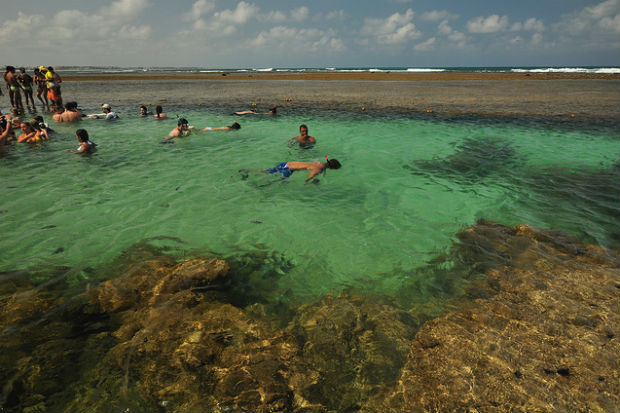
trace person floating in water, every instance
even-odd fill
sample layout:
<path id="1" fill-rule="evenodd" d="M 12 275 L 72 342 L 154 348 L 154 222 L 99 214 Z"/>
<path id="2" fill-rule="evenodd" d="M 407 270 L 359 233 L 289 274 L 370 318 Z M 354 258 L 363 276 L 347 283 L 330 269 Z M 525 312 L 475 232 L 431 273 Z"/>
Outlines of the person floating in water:
<path id="1" fill-rule="evenodd" d="M 287 178 L 291 176 L 294 171 L 307 170 L 311 171 L 304 182 L 308 182 L 320 173 L 324 172 L 328 169 L 340 169 L 342 165 L 340 163 L 337 159 L 328 159 L 326 156 L 326 162 L 321 162 L 317 161 L 313 162 L 306 162 L 290 161 L 281 163 L 272 168 L 262 170 L 260 171 L 272 174 L 280 174 L 282 178 Z M 247 170 L 241 170 L 245 180 L 247 177 Z"/>
<path id="2" fill-rule="evenodd" d="M 157 112 L 153 115 L 156 120 L 162 120 L 166 119 L 167 115 L 164 113 L 162 113 L 163 110 L 161 105 L 157 105 L 155 111 Z"/>
<path id="3" fill-rule="evenodd" d="M 257 112 L 257 108 L 256 108 L 255 104 L 251 110 L 239 111 L 233 113 L 233 115 L 247 115 L 251 114 L 258 115 L 276 115 L 277 113 L 277 108 L 282 105 L 277 104 L 269 108 L 269 112 L 261 113 Z"/>
<path id="4" fill-rule="evenodd" d="M 215 127 L 206 127 L 200 130 L 199 132 L 217 131 L 226 130 L 226 131 L 233 130 L 237 130 L 241 129 L 241 125 L 235 121 L 231 126 Z"/>
<path id="5" fill-rule="evenodd" d="M 112 120 L 119 119 L 119 115 L 114 112 L 111 110 L 111 106 L 108 104 L 102 104 L 101 107 L 103 113 L 90 114 L 89 113 L 88 118 L 94 119 L 103 118 L 106 120 Z"/>
<path id="6" fill-rule="evenodd" d="M 91 153 L 95 151 L 97 146 L 94 142 L 90 141 L 88 133 L 85 129 L 78 129 L 76 132 L 76 138 L 80 144 L 77 150 L 69 149 L 65 149 L 68 151 L 73 153 L 77 153 L 86 154 Z"/>
<path id="7" fill-rule="evenodd" d="M 299 128 L 300 135 L 290 139 L 289 142 L 289 146 L 294 145 L 292 144 L 298 143 L 300 148 L 304 148 L 305 149 L 313 147 L 316 143 L 316 139 L 313 137 L 308 135 L 308 128 L 305 124 L 301 124 Z"/>

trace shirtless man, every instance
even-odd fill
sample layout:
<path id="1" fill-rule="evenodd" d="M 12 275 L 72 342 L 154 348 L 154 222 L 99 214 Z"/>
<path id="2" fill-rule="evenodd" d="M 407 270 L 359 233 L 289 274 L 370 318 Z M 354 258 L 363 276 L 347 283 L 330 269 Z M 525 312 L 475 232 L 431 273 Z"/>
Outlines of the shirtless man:
<path id="1" fill-rule="evenodd" d="M 317 175 L 327 169 L 338 169 L 342 167 L 338 160 L 334 159 L 328 159 L 326 156 L 326 162 L 299 162 L 295 161 L 291 162 L 284 162 L 279 164 L 272 168 L 263 171 L 273 174 L 281 174 L 283 178 L 287 178 L 291 176 L 294 171 L 305 170 L 311 171 L 304 182 L 308 182 Z"/>
<path id="2" fill-rule="evenodd" d="M 182 137 L 190 135 L 193 129 L 193 127 L 190 128 L 188 121 L 184 118 L 179 118 L 178 121 L 177 127 L 172 130 L 167 137 L 164 137 L 163 140 L 166 141 L 176 137 Z"/>
<path id="3" fill-rule="evenodd" d="M 16 107 L 20 112 L 23 111 L 23 107 L 22 102 L 19 83 L 15 74 L 15 68 L 12 66 L 6 66 L 6 70 L 4 74 L 4 79 L 9 89 L 9 94 L 12 106 Z"/>
<path id="4" fill-rule="evenodd" d="M 77 102 L 67 102 L 65 105 L 65 110 L 60 113 L 55 113 L 52 117 L 53 120 L 57 122 L 74 122 L 81 121 L 82 115 L 77 109 Z"/>
<path id="5" fill-rule="evenodd" d="M 26 106 L 29 107 L 29 101 L 33 111 L 35 107 L 33 95 L 33 84 L 34 82 L 32 77 L 28 74 L 26 72 L 25 68 L 21 67 L 20 70 L 20 74 L 17 76 L 22 88 L 24 92 L 26 102 Z"/>
<path id="6" fill-rule="evenodd" d="M 304 124 L 302 124 L 299 129 L 300 132 L 300 136 L 297 136 L 289 140 L 289 146 L 297 142 L 301 148 L 310 148 L 315 145 L 316 141 L 314 137 L 308 135 L 308 127 Z"/>

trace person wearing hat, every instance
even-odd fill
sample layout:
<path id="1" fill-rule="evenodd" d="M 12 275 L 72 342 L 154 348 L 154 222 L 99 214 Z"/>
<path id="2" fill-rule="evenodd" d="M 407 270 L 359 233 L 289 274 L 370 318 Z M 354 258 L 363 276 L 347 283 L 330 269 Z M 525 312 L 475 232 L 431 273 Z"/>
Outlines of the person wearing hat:
<path id="1" fill-rule="evenodd" d="M 86 116 L 92 119 L 105 118 L 103 119 L 110 120 L 119 119 L 119 115 L 112 111 L 111 110 L 111 106 L 108 104 L 102 104 L 101 107 L 103 113 L 90 114 Z"/>

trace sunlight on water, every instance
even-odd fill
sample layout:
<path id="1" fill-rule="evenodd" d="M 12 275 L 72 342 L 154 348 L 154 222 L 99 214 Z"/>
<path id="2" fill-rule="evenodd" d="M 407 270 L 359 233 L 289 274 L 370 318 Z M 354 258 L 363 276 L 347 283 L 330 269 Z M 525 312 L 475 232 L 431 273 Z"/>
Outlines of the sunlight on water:
<path id="1" fill-rule="evenodd" d="M 456 232 L 483 217 L 508 225 L 524 223 L 566 231 L 587 241 L 617 248 L 619 154 L 615 130 L 554 128 L 542 125 L 469 120 L 456 122 L 380 115 L 315 112 L 303 117 L 296 115 L 234 117 L 219 111 L 190 108 L 167 108 L 171 119 L 160 122 L 136 117 L 131 108 L 119 108 L 121 121 L 84 120 L 79 126 L 88 130 L 99 151 L 88 158 L 71 154 L 64 149 L 77 147 L 74 125 L 52 125 L 57 131 L 50 143 L 39 147 L 17 146 L 9 148 L 0 164 L 3 187 L 0 208 L 0 270 L 55 266 L 99 268 L 142 239 L 161 236 L 176 237 L 183 242 L 172 243 L 180 255 L 206 253 L 229 257 L 244 251 L 269 250 L 281 255 L 292 264 L 280 280 L 279 289 L 301 297 L 315 296 L 351 285 L 393 293 L 401 286 L 400 272 L 417 269 L 450 247 Z M 281 162 L 323 160 L 325 156 L 338 159 L 344 168 L 319 176 L 320 183 L 303 185 L 306 174 L 298 171 L 286 180 L 255 172 L 245 181 L 238 170 L 270 168 Z M 186 116 L 197 127 L 230 125 L 235 118 L 243 128 L 234 132 L 211 132 L 163 144 L 159 142 L 175 125 L 174 114 Z M 318 144 L 307 150 L 287 146 L 287 140 L 297 134 L 299 124 L 306 123 Z"/>

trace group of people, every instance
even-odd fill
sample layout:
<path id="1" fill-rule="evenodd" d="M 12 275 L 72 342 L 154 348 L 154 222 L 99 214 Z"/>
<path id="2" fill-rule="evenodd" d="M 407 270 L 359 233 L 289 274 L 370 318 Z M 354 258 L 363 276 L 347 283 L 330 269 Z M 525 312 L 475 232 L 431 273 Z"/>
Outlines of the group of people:
<path id="1" fill-rule="evenodd" d="M 101 113 L 82 114 L 74 100 L 63 104 L 60 89 L 61 78 L 52 67 L 40 67 L 35 69 L 34 78 L 27 74 L 24 68 L 20 68 L 20 74 L 15 74 L 16 69 L 12 66 L 6 66 L 4 77 L 12 108 L 11 115 L 3 115 L 0 111 L 0 147 L 11 140 L 20 143 L 38 143 L 49 140 L 52 131 L 40 116 L 36 116 L 30 121 L 22 121 L 20 117 L 24 112 L 20 91 L 24 92 L 27 108 L 36 113 L 33 96 L 33 84 L 37 87 L 36 97 L 53 113 L 52 118 L 55 122 L 79 122 L 83 118 L 112 120 L 121 118 L 108 104 L 101 104 Z M 289 178 L 295 171 L 310 170 L 306 183 L 327 169 L 339 169 L 342 165 L 335 159 L 326 158 L 326 162 L 282 162 L 273 168 L 258 170 L 266 173 L 279 175 L 283 178 Z M 179 117 L 175 128 L 161 142 L 166 142 L 172 139 L 212 131 L 222 131 L 239 130 L 242 126 L 235 121 L 229 126 L 197 128 L 189 125 L 187 118 Z M 77 129 L 76 138 L 79 143 L 78 149 L 67 149 L 67 151 L 84 154 L 93 153 L 98 145 L 91 141 L 88 132 L 84 129 Z M 312 148 L 316 143 L 316 139 L 308 134 L 308 127 L 302 124 L 299 129 L 299 135 L 288 140 L 289 146 L 297 143 L 301 149 Z M 272 106 L 267 113 L 259 112 L 254 104 L 252 109 L 233 113 L 238 116 L 247 115 L 276 115 L 279 105 Z M 157 104 L 153 118 L 157 120 L 166 120 L 167 116 L 161 106 Z M 139 117 L 147 117 L 151 115 L 145 105 L 139 107 Z M 248 170 L 242 170 L 246 179 Z M 17 129 L 21 130 L 20 135 L 15 134 Z"/>
<path id="2" fill-rule="evenodd" d="M 24 104 L 22 100 L 22 91 L 24 95 L 26 108 L 32 112 L 36 112 L 34 97 L 34 89 L 36 86 L 36 95 L 38 99 L 44 106 L 48 110 L 53 110 L 62 105 L 62 98 L 60 86 L 62 79 L 52 66 L 48 67 L 41 66 L 34 69 L 33 76 L 29 75 L 24 67 L 20 68 L 18 73 L 16 73 L 16 67 L 8 65 L 5 69 L 3 76 L 10 101 L 11 107 L 16 109 L 19 114 L 24 114 Z"/>

